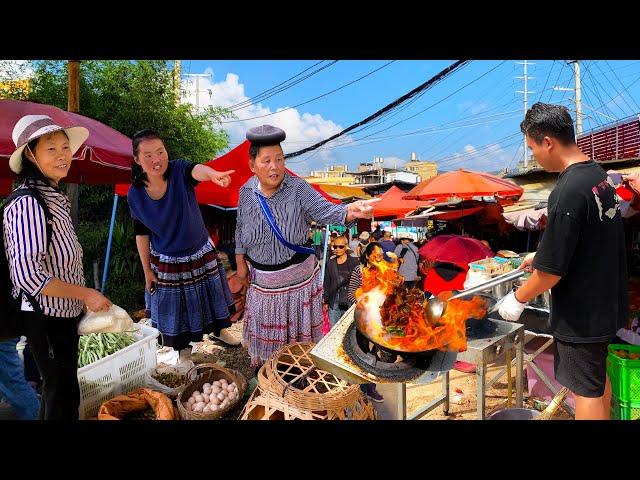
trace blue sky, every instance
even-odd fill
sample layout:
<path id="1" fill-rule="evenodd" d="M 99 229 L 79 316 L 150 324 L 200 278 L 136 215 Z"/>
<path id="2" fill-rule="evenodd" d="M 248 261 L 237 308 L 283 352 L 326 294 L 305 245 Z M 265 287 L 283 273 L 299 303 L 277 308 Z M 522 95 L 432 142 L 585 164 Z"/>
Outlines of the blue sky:
<path id="1" fill-rule="evenodd" d="M 363 119 L 427 80 L 454 60 L 392 61 L 341 60 L 332 64 L 330 60 L 271 61 L 267 60 L 182 61 L 184 100 L 195 104 L 195 78 L 187 74 L 210 73 L 210 77 L 200 78 L 199 103 L 229 106 L 245 102 L 235 111 L 236 121 L 224 123 L 223 128 L 229 132 L 232 147 L 242 142 L 247 128 L 265 123 L 281 126 L 288 134 L 283 146 L 286 152 L 293 152 L 322 140 Z M 344 136 L 318 150 L 288 160 L 289 167 L 302 175 L 334 163 L 346 164 L 355 170 L 360 162 L 371 162 L 374 157 L 383 157 L 387 166 L 402 166 L 414 151 L 420 160 L 438 161 L 440 171 L 464 168 L 493 171 L 516 166 L 523 153 L 523 142 L 518 127 L 523 115 L 523 80 L 522 60 L 480 61 L 476 60 L 459 69 L 388 119 L 365 130 Z M 640 112 L 640 61 L 582 60 L 581 65 L 583 112 L 583 127 L 585 131 Z M 566 105 L 575 117 L 574 91 L 555 91 L 552 87 L 575 87 L 573 66 L 562 60 L 526 60 L 534 64 L 528 66 L 529 107 L 537 100 Z M 304 71 L 308 74 L 322 67 L 326 67 L 293 86 L 271 96 L 252 103 L 248 100 Z M 309 100 L 350 83 L 354 83 L 313 101 Z"/>

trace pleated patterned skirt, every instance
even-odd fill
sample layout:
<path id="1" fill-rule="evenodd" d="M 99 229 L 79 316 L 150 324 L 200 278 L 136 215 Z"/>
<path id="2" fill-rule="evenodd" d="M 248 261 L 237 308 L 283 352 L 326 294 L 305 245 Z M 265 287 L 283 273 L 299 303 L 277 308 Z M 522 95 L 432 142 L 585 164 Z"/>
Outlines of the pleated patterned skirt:
<path id="1" fill-rule="evenodd" d="M 184 257 L 173 257 L 161 254 L 151 249 L 151 267 L 158 278 L 158 286 L 155 293 L 147 296 L 151 313 L 152 325 L 160 331 L 162 344 L 178 349 L 187 347 L 190 341 L 202 341 L 203 334 L 212 332 L 219 336 L 220 330 L 231 325 L 230 318 L 235 311 L 233 299 L 227 283 L 225 270 L 217 256 L 217 251 L 210 239 L 197 253 Z"/>
<path id="2" fill-rule="evenodd" d="M 247 348 L 251 358 L 251 367 L 258 367 L 271 357 L 273 353 L 289 343 L 298 342 L 318 342 L 322 337 L 322 282 L 319 264 L 314 256 L 310 256 L 303 262 L 278 271 L 262 271 L 251 267 L 250 278 L 250 285 L 248 290 L 244 316 L 243 345 Z"/>

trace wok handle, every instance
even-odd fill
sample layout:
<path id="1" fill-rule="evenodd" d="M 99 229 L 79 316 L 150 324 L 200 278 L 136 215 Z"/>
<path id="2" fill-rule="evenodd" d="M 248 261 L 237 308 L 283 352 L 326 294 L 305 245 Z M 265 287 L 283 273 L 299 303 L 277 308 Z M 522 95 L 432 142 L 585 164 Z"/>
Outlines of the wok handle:
<path id="1" fill-rule="evenodd" d="M 488 289 L 505 282 L 514 280 L 519 278 L 527 273 L 524 269 L 520 270 L 520 269 L 496 277 L 489 281 L 482 284 L 477 285 L 468 289 L 464 290 L 457 294 L 453 296 L 448 300 L 459 298 L 463 298 L 475 294 L 486 289 Z"/>

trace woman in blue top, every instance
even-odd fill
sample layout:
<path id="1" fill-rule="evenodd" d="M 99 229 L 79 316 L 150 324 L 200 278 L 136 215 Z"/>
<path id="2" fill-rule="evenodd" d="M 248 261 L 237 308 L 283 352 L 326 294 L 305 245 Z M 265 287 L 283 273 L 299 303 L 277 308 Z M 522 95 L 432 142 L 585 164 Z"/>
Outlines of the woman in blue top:
<path id="1" fill-rule="evenodd" d="M 146 129 L 136 133 L 133 138 L 132 186 L 127 197 L 136 232 L 136 242 L 143 268 L 150 306 L 152 325 L 161 331 L 164 345 L 179 349 L 186 348 L 191 341 L 201 341 L 203 334 L 212 333 L 214 337 L 230 345 L 237 345 L 241 342 L 225 329 L 231 325 L 230 317 L 235 311 L 233 299 L 226 280 L 225 270 L 217 258 L 217 251 L 209 236 L 196 200 L 194 188 L 199 181 L 211 181 L 223 187 L 229 187 L 231 171 L 219 172 L 204 165 L 195 164 L 181 159 L 170 161 L 163 142 L 154 131 Z"/>

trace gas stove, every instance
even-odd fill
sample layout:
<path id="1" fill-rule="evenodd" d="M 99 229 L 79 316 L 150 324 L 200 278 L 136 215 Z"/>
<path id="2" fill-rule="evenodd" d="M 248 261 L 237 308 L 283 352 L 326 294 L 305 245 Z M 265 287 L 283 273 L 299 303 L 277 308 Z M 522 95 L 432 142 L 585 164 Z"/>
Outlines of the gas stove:
<path id="1" fill-rule="evenodd" d="M 408 354 L 400 355 L 377 346 L 365 339 L 357 330 L 354 317 L 355 303 L 327 334 L 314 347 L 310 352 L 311 358 L 318 367 L 328 371 L 343 379 L 352 383 L 398 383 L 409 382 L 418 384 L 431 382 L 440 372 L 450 370 L 455 362 L 457 353 L 434 350 L 425 354 Z"/>

